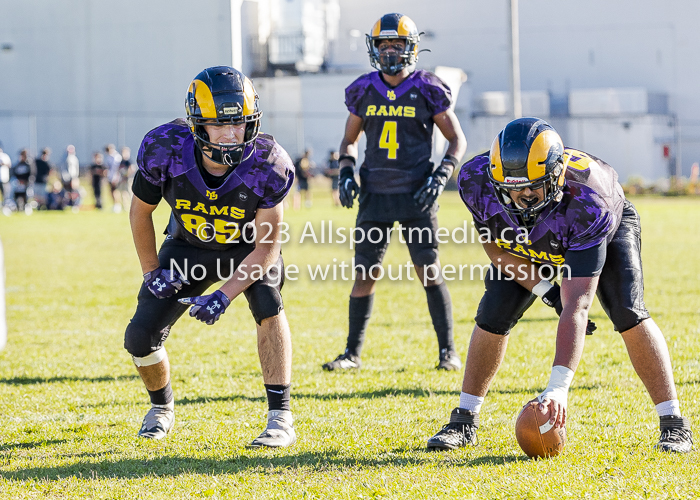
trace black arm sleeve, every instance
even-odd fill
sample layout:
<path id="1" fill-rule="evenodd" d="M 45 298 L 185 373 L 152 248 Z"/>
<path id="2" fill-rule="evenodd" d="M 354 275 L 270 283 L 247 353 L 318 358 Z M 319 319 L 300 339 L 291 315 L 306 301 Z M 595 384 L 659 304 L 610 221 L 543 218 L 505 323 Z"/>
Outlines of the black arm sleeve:
<path id="1" fill-rule="evenodd" d="M 569 249 L 565 254 L 565 266 L 563 275 L 566 279 L 567 276 L 574 277 L 592 277 L 599 276 L 602 271 L 606 258 L 606 242 L 604 241 L 595 246 L 584 250 L 574 251 Z"/>
<path id="2" fill-rule="evenodd" d="M 162 198 L 161 188 L 150 183 L 142 174 L 140 170 L 135 173 L 132 188 L 133 194 L 146 203 L 152 205 L 157 205 Z"/>

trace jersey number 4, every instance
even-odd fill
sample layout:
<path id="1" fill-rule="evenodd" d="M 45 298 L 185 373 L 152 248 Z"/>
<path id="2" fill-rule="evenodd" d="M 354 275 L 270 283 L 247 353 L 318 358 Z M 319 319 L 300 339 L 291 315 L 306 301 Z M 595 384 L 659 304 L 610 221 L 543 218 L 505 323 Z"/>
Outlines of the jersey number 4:
<path id="1" fill-rule="evenodd" d="M 379 149 L 387 149 L 387 158 L 393 160 L 397 159 L 397 151 L 400 147 L 397 141 L 397 121 L 386 121 L 381 132 L 379 142 Z"/>

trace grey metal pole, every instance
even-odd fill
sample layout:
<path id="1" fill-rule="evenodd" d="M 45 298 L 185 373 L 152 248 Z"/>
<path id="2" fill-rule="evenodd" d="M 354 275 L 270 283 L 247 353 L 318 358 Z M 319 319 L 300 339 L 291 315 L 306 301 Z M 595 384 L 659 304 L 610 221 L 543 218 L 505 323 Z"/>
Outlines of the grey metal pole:
<path id="1" fill-rule="evenodd" d="M 511 86 L 512 108 L 512 113 L 515 119 L 522 117 L 522 106 L 520 84 L 519 30 L 518 0 L 509 0 L 509 14 L 510 40 Z"/>
<path id="2" fill-rule="evenodd" d="M 679 184 L 682 174 L 682 133 L 680 119 L 676 115 L 676 142 L 675 147 L 676 151 L 675 158 L 676 163 L 675 166 L 675 173 L 677 181 Z"/>
<path id="3" fill-rule="evenodd" d="M 232 59 L 231 63 L 232 67 L 240 71 L 243 70 L 242 65 L 243 61 L 242 52 L 243 39 L 242 32 L 241 10 L 242 8 L 243 0 L 230 0 L 231 28 L 231 39 Z"/>

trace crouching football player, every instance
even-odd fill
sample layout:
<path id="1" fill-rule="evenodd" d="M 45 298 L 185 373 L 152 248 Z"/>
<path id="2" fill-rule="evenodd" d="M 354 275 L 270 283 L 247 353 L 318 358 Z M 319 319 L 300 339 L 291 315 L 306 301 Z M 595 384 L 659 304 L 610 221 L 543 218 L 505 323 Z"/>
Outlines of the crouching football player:
<path id="1" fill-rule="evenodd" d="M 174 402 L 168 356 L 163 345 L 176 321 L 190 306 L 189 315 L 209 325 L 217 321 L 232 301 L 241 294 L 245 295 L 257 326 L 259 354 L 269 407 L 267 428 L 250 446 L 284 447 L 292 445 L 296 439 L 290 407 L 291 345 L 290 332 L 280 293 L 283 274 L 279 237 L 283 215 L 282 201 L 289 191 L 294 177 L 293 165 L 287 153 L 268 135 L 259 133 L 261 112 L 258 107 L 258 97 L 250 80 L 232 67 L 214 67 L 203 70 L 190 84 L 186 99 L 187 121 L 177 120 L 151 130 L 143 140 L 137 159 L 138 170 L 133 183 L 134 198 L 130 212 L 133 237 L 144 276 L 135 313 L 125 332 L 125 349 L 130 353 L 149 394 L 152 406 L 146 415 L 138 435 L 145 438 L 158 439 L 165 437 L 174 425 Z M 157 254 L 152 213 L 162 198 L 172 209 L 164 243 Z M 199 280 L 184 275 L 184 269 L 201 264 L 206 271 Z M 210 286 L 220 280 L 219 276 L 231 276 L 219 289 L 208 295 L 201 296 Z"/>
<path id="2" fill-rule="evenodd" d="M 546 406 L 551 413 L 550 423 L 558 427 L 566 424 L 567 394 L 582 354 L 585 334 L 595 328 L 588 320 L 588 312 L 596 293 L 604 310 L 623 339 L 634 368 L 650 395 L 660 418 L 660 438 L 656 449 L 667 452 L 689 452 L 692 448 L 692 436 L 689 422 L 680 412 L 668 349 L 664 337 L 646 309 L 643 298 L 640 220 L 635 208 L 624 196 L 615 171 L 603 161 L 585 153 L 564 146 L 557 132 L 544 121 L 536 118 L 523 118 L 510 122 L 494 140 L 489 154 L 476 156 L 462 167 L 459 177 L 460 194 L 478 227 L 497 239 L 483 246 L 493 265 L 485 281 L 486 291 L 479 305 L 468 353 L 459 406 L 453 410 L 449 423 L 427 442 L 428 449 L 443 450 L 475 444 L 481 406 L 505 354 L 510 331 L 538 296 L 559 315 L 554 362 L 548 387 L 538 398 L 541 412 Z M 536 277 L 549 274 L 532 273 L 531 266 L 561 267 L 564 272 L 561 287 Z M 517 271 L 524 264 L 526 272 Z"/>

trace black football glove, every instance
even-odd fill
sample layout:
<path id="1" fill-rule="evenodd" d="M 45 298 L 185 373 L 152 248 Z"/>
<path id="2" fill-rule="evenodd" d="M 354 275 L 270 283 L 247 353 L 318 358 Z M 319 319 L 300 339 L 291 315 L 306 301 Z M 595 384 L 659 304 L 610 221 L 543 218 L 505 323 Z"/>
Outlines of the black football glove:
<path id="1" fill-rule="evenodd" d="M 353 167 L 349 166 L 345 166 L 340 170 L 339 177 L 339 199 L 343 207 L 349 208 L 353 207 L 354 200 L 359 194 L 360 187 L 355 180 Z"/>
<path id="2" fill-rule="evenodd" d="M 554 283 L 552 288 L 542 296 L 542 301 L 550 307 L 554 308 L 558 316 L 561 316 L 563 309 L 560 294 L 561 293 L 560 286 L 556 283 Z M 596 324 L 589 319 L 586 328 L 586 335 L 592 335 L 597 328 Z"/>
<path id="3" fill-rule="evenodd" d="M 456 159 L 444 159 L 440 166 L 428 177 L 424 183 L 414 195 L 414 199 L 423 212 L 429 210 L 443 191 L 448 180 L 454 171 Z"/>

